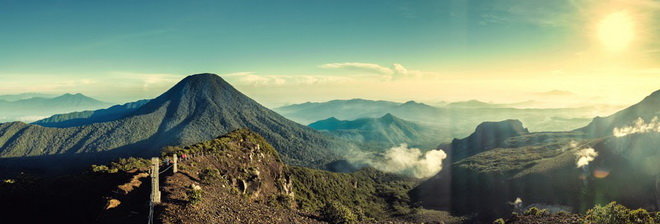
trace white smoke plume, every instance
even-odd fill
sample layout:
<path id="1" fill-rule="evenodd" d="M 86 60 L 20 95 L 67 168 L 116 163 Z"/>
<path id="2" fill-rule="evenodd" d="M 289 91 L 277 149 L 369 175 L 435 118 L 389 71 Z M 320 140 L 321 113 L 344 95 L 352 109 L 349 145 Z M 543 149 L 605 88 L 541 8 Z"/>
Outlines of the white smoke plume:
<path id="1" fill-rule="evenodd" d="M 598 156 L 598 153 L 592 148 L 583 148 L 585 149 L 581 149 L 577 152 L 575 154 L 577 157 L 576 165 L 578 169 L 579 168 L 586 166 Z"/>
<path id="2" fill-rule="evenodd" d="M 647 123 L 640 117 L 635 121 L 633 125 L 624 127 L 616 128 L 613 129 L 613 135 L 616 137 L 621 137 L 632 134 L 639 133 L 660 132 L 660 122 L 658 121 L 658 117 L 656 116 L 648 123 Z"/>
<path id="3" fill-rule="evenodd" d="M 420 149 L 416 148 L 409 148 L 407 144 L 401 144 L 400 146 L 391 148 L 385 152 L 382 156 L 371 158 L 364 162 L 367 164 L 381 171 L 400 174 L 417 178 L 428 178 L 438 173 L 442 168 L 442 162 L 447 156 L 443 150 L 432 150 L 422 153 Z"/>

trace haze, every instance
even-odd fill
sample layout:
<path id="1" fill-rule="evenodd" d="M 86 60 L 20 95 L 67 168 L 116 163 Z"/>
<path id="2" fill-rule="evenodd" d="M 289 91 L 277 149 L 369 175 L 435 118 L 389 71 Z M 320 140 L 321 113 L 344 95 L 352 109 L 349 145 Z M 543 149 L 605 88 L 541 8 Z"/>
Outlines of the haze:
<path id="1" fill-rule="evenodd" d="M 177 1 L 116 1 L 108 2 L 72 1 L 0 1 L 0 26 L 5 30 L 0 37 L 0 94 L 31 92 L 54 93 L 79 92 L 103 100 L 118 103 L 156 96 L 187 75 L 202 72 L 217 72 L 243 92 L 265 105 L 276 106 L 295 103 L 336 99 L 361 98 L 401 101 L 413 100 L 431 102 L 476 99 L 493 102 L 506 103 L 534 100 L 546 108 L 600 103 L 622 105 L 630 105 L 657 89 L 660 81 L 660 46 L 657 41 L 660 34 L 660 2 L 647 0 L 615 1 L 564 0 L 560 1 L 465 1 L 448 1 L 353 1 L 333 2 L 289 1 L 285 2 L 197 1 L 181 4 Z"/>

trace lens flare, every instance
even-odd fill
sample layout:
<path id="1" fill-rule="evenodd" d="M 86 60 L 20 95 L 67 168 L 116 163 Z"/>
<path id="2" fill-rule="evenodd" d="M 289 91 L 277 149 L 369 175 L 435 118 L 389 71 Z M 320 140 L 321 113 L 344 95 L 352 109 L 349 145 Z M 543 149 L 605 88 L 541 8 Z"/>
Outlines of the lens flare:
<path id="1" fill-rule="evenodd" d="M 608 170 L 602 169 L 597 169 L 593 171 L 593 176 L 600 179 L 605 178 L 608 176 L 609 176 L 610 172 Z"/>

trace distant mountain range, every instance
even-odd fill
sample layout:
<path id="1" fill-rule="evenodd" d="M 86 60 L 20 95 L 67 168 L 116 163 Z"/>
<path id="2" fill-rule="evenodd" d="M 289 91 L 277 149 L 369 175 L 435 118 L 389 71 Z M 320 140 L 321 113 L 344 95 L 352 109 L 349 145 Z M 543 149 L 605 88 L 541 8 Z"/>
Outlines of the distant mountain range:
<path id="1" fill-rule="evenodd" d="M 449 137 L 444 133 L 434 127 L 404 120 L 389 113 L 379 118 L 364 118 L 348 121 L 344 120 L 340 120 L 334 117 L 312 123 L 309 126 L 315 129 L 343 139 L 359 143 L 362 149 L 375 150 L 382 150 L 405 143 L 412 147 L 419 147 L 425 149 L 433 149 Z"/>
<path id="2" fill-rule="evenodd" d="M 138 101 L 132 102 L 120 105 L 116 105 L 105 109 L 90 111 L 75 112 L 64 114 L 57 114 L 47 118 L 33 122 L 35 124 L 46 127 L 53 127 L 62 128 L 79 126 L 116 120 L 130 115 L 144 105 L 150 101 L 148 100 L 140 100 Z"/>
<path id="3" fill-rule="evenodd" d="M 307 166 L 321 166 L 328 162 L 336 159 L 335 150 L 348 147 L 347 144 L 322 134 L 313 129 L 293 122 L 264 107 L 241 93 L 215 74 L 200 74 L 187 77 L 160 96 L 137 107 L 129 105 L 93 112 L 89 115 L 72 114 L 68 120 L 64 114 L 38 122 L 47 126 L 60 126 L 69 128 L 53 128 L 16 122 L 0 124 L 0 158 L 8 158 L 6 165 L 13 160 L 32 158 L 36 160 L 47 160 L 73 158 L 72 160 L 85 164 L 100 160 L 112 159 L 121 156 L 146 156 L 159 154 L 161 147 L 175 145 L 185 145 L 212 139 L 227 132 L 240 128 L 247 128 L 256 132 L 263 136 L 280 151 L 284 160 L 291 164 Z M 107 112 L 115 109 L 123 112 L 109 116 Z M 31 162 L 37 166 L 49 161 Z M 25 162 L 17 162 L 22 165 L 29 164 Z"/>
<path id="4" fill-rule="evenodd" d="M 0 101 L 14 101 L 27 99 L 36 97 L 39 98 L 53 98 L 59 96 L 54 94 L 36 93 L 19 93 L 21 94 L 16 94 L 0 95 Z"/>
<path id="5" fill-rule="evenodd" d="M 34 121 L 54 114 L 85 110 L 89 110 L 98 109 L 110 106 L 110 103 L 104 102 L 91 98 L 79 93 L 75 94 L 66 94 L 59 96 L 50 98 L 44 97 L 50 95 L 42 94 L 25 94 L 0 96 L 0 122 L 15 121 Z"/>
<path id="6" fill-rule="evenodd" d="M 433 126 L 441 130 L 449 136 L 456 138 L 464 137 L 470 134 L 473 127 L 484 121 L 494 121 L 510 119 L 518 119 L 527 125 L 531 131 L 568 131 L 585 126 L 595 115 L 604 111 L 613 112 L 615 107 L 592 107 L 588 106 L 576 108 L 532 109 L 519 109 L 507 104 L 492 104 L 474 100 L 470 101 L 449 103 L 441 106 L 431 106 L 413 101 L 409 101 L 405 103 L 399 103 L 387 101 L 376 101 L 360 99 L 336 100 L 325 102 L 296 104 L 273 109 L 286 117 L 302 124 L 307 124 L 330 117 L 334 117 L 341 120 L 353 120 L 363 118 L 378 118 L 388 113 L 406 120 Z"/>
<path id="7" fill-rule="evenodd" d="M 660 205 L 660 197 L 657 193 L 660 189 L 656 185 L 660 179 L 660 167 L 657 162 L 660 158 L 660 125 L 655 123 L 660 112 L 660 91 L 656 91 L 640 102 L 605 118 L 596 118 L 589 124 L 573 131 L 559 132 L 528 132 L 518 120 L 507 120 L 499 122 L 486 122 L 478 126 L 474 133 L 464 139 L 456 139 L 450 144 L 441 146 L 449 156 L 440 173 L 424 182 L 411 192 L 413 198 L 427 208 L 450 209 L 457 215 L 476 215 L 483 221 L 489 221 L 512 213 L 511 202 L 521 197 L 524 206 L 533 205 L 538 207 L 571 212 L 582 212 L 598 203 L 617 201 L 629 207 L 642 208 L 654 210 Z"/>

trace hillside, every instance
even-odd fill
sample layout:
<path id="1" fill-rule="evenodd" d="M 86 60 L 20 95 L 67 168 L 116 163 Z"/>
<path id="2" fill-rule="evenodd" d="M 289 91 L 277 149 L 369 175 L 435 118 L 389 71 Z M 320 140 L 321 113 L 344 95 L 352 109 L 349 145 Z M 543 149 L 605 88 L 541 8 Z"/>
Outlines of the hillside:
<path id="1" fill-rule="evenodd" d="M 263 136 L 279 149 L 285 162 L 292 164 L 308 166 L 320 166 L 337 158 L 334 151 L 347 147 L 343 143 L 309 128 L 288 120 L 261 105 L 239 92 L 217 75 L 211 74 L 200 74 L 187 77 L 163 94 L 140 107 L 130 114 L 120 119 L 80 126 L 65 128 L 52 128 L 15 122 L 0 124 L 0 158 L 4 158 L 1 164 L 8 166 L 47 166 L 49 162 L 68 160 L 67 166 L 82 165 L 127 156 L 145 156 L 159 154 L 160 149 L 165 146 L 190 144 L 211 139 L 238 128 L 249 128 Z"/>
<path id="2" fill-rule="evenodd" d="M 617 201 L 628 207 L 657 210 L 658 203 L 656 183 L 660 168 L 656 162 L 660 157 L 657 147 L 660 142 L 660 133 L 653 131 L 616 136 L 609 134 L 604 137 L 596 138 L 589 136 L 593 133 L 612 133 L 611 126 L 600 126 L 590 125 L 589 129 L 597 127 L 607 129 L 590 132 L 544 132 L 528 133 L 519 121 L 507 121 L 496 123 L 485 123 L 466 139 L 454 140 L 451 145 L 445 146 L 451 148 L 451 165 L 446 166 L 440 173 L 423 183 L 412 191 L 413 198 L 429 208 L 450 208 L 455 215 L 477 214 L 477 220 L 486 221 L 499 217 L 509 216 L 513 209 L 512 202 L 521 197 L 522 206 L 538 206 L 556 211 L 583 212 L 598 203 L 605 204 L 611 201 Z M 627 114 L 631 117 L 653 114 L 657 111 L 649 107 L 649 101 L 657 92 L 640 103 L 622 111 L 607 119 L 626 123 L 623 118 Z"/>
<path id="3" fill-rule="evenodd" d="M 583 132 L 593 137 L 600 137 L 612 135 L 614 128 L 619 128 L 633 125 L 636 120 L 640 118 L 647 122 L 651 122 L 654 117 L 660 117 L 660 89 L 648 96 L 638 103 L 606 117 L 597 117 L 593 119 L 594 120 L 585 127 L 575 130 L 578 131 Z"/>
<path id="4" fill-rule="evenodd" d="M 443 133 L 434 127 L 404 120 L 389 113 L 379 118 L 363 118 L 350 121 L 340 120 L 333 117 L 312 123 L 309 126 L 315 129 L 346 140 L 357 142 L 361 145 L 363 149 L 380 150 L 405 143 L 413 147 L 420 147 L 426 149 L 434 148 L 442 142 L 449 138 L 446 133 Z"/>
<path id="5" fill-rule="evenodd" d="M 428 218 L 425 214 L 432 213 L 417 214 L 406 193 L 417 182 L 414 180 L 380 172 L 373 169 L 364 169 L 354 173 L 336 173 L 286 165 L 281 162 L 276 151 L 265 139 L 243 128 L 213 140 L 185 147 L 168 148 L 167 153 L 185 153 L 195 155 L 192 159 L 181 161 L 181 172 L 165 178 L 163 186 L 164 197 L 158 219 L 164 223 L 235 223 L 239 222 L 256 223 L 313 223 L 337 221 L 328 212 L 338 208 L 344 218 L 349 218 L 358 223 L 380 223 L 386 221 L 394 223 L 415 222 Z M 459 220 L 445 214 L 444 218 L 448 221 Z M 194 184 L 201 187 L 196 193 L 191 188 Z"/>
<path id="6" fill-rule="evenodd" d="M 477 126 L 473 134 L 463 139 L 454 139 L 449 147 L 446 147 L 451 151 L 452 161 L 458 161 L 462 159 L 503 145 L 504 141 L 511 137 L 523 135 L 529 133 L 527 129 L 523 127 L 522 122 L 515 120 L 504 120 L 506 121 L 494 122 L 485 122 Z"/>
<path id="7" fill-rule="evenodd" d="M 37 94 L 12 95 L 3 97 L 11 100 L 0 100 L 0 122 L 15 121 L 32 121 L 58 113 L 64 113 L 83 110 L 97 109 L 106 107 L 112 104 L 104 102 L 86 96 L 79 93 L 77 94 L 66 94 L 52 98 L 42 97 L 49 95 Z M 30 96 L 40 96 L 38 97 L 24 98 Z"/>
<path id="8" fill-rule="evenodd" d="M 86 125 L 111 121 L 123 118 L 130 115 L 150 100 L 140 100 L 133 102 L 127 103 L 120 105 L 115 105 L 109 108 L 91 111 L 74 112 L 63 114 L 57 114 L 47 118 L 33 122 L 32 124 L 34 124 L 46 127 L 53 127 L 62 128 Z"/>

